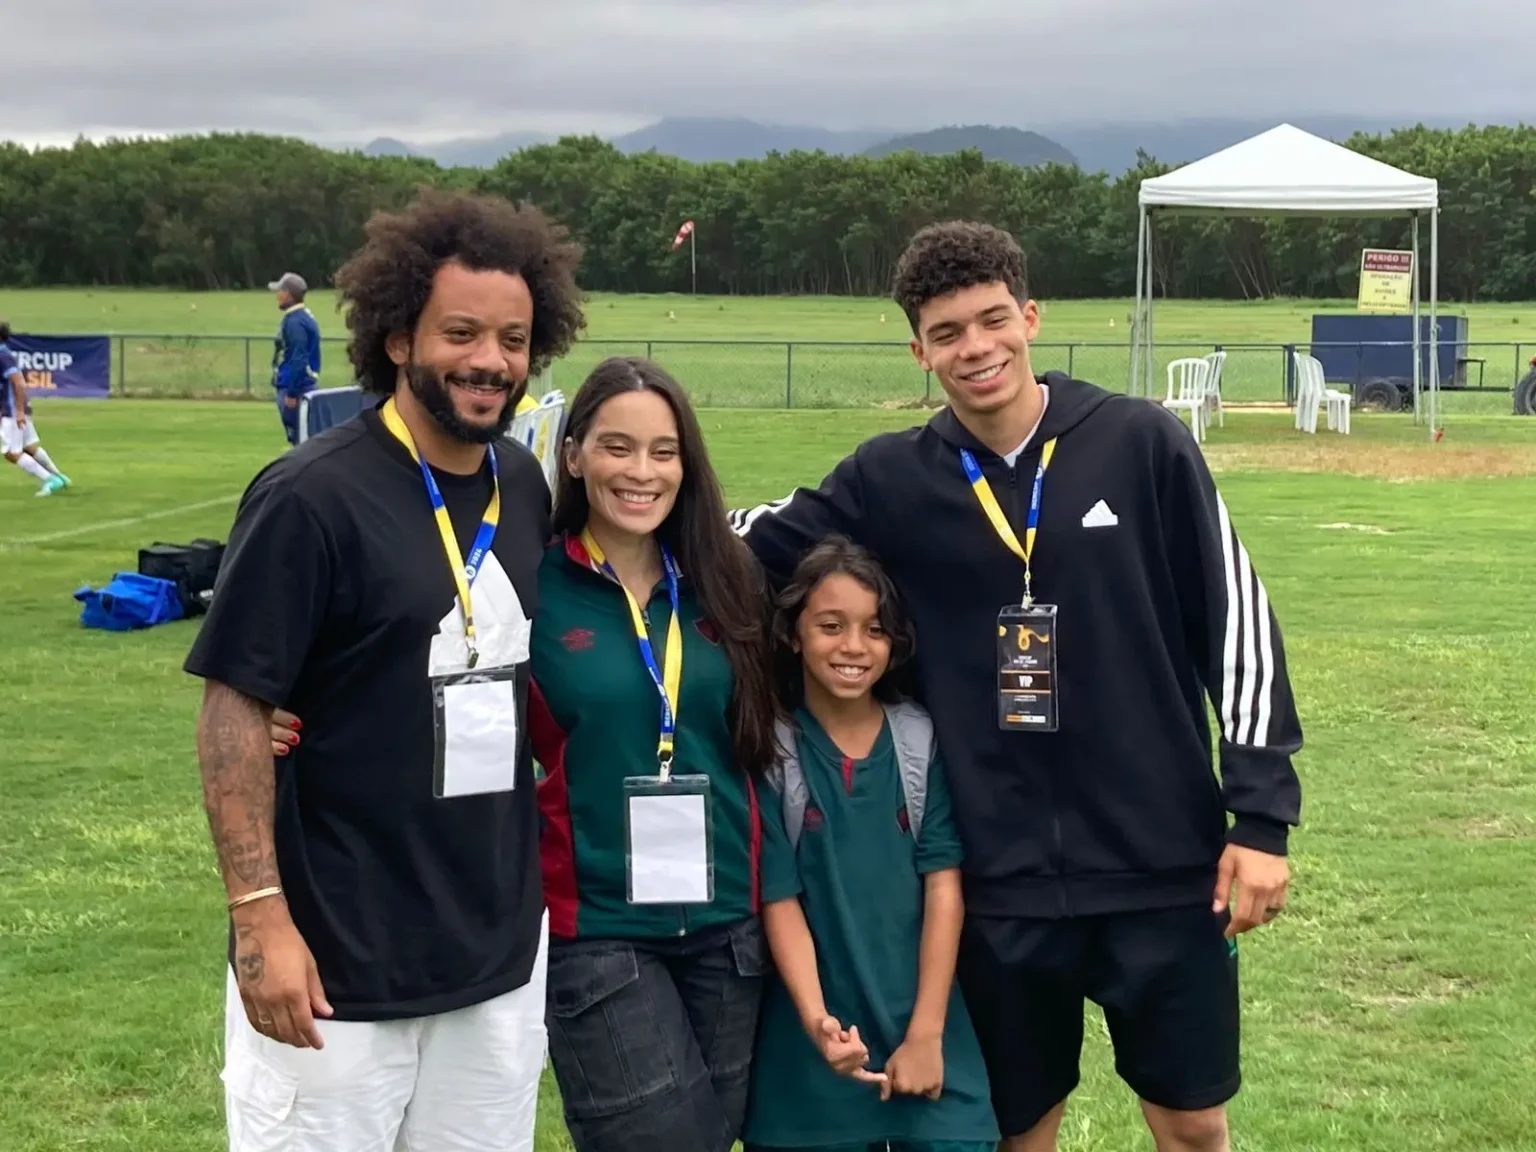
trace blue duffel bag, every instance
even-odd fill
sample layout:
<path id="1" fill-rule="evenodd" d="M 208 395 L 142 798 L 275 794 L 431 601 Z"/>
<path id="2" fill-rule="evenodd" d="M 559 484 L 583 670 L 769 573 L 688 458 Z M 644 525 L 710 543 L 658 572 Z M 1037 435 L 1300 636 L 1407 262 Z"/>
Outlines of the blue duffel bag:
<path id="1" fill-rule="evenodd" d="M 82 603 L 81 624 L 86 627 L 115 631 L 135 630 L 183 618 L 184 613 L 176 584 L 169 580 L 127 572 L 118 572 L 102 589 L 80 588 L 73 598 Z"/>

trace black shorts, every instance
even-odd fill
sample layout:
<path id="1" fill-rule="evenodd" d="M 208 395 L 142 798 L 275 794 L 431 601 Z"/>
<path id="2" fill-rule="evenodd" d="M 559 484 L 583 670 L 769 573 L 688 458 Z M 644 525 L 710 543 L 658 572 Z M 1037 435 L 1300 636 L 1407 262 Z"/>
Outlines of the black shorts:
<path id="1" fill-rule="evenodd" d="M 1102 1007 L 1114 1047 L 1116 1072 L 1144 1101 L 1173 1110 L 1198 1110 L 1226 1103 L 1240 1085 L 1238 968 L 1235 945 L 1222 937 L 1229 917 L 1201 905 L 1054 920 L 967 916 L 960 947 L 957 977 L 984 1053 L 996 1116 L 1005 1137 L 1026 1133 L 1078 1085 L 1085 999 Z"/>

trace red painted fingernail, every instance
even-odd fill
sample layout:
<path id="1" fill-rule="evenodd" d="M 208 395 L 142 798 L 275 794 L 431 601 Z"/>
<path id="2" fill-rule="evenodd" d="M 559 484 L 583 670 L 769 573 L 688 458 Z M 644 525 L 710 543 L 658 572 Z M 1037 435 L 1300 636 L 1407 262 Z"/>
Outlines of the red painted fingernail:
<path id="1" fill-rule="evenodd" d="M 289 744 L 295 745 L 299 742 L 300 738 L 297 734 L 289 734 L 287 737 Z"/>
<path id="2" fill-rule="evenodd" d="M 276 755 L 281 756 L 286 756 L 288 753 L 288 748 L 285 746 L 279 746 L 276 750 Z"/>
<path id="3" fill-rule="evenodd" d="M 291 723 L 291 727 L 294 731 L 298 731 L 302 729 L 302 723 L 298 718 L 294 718 Z"/>

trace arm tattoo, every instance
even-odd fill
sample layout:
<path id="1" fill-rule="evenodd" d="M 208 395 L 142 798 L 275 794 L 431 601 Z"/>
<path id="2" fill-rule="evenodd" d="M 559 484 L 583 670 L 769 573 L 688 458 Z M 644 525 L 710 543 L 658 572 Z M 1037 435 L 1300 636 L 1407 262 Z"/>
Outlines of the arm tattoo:
<path id="1" fill-rule="evenodd" d="M 280 883 L 273 839 L 274 774 L 268 726 L 270 711 L 265 705 L 220 683 L 208 682 L 197 727 L 197 743 L 207 815 L 225 885 L 231 896 Z"/>

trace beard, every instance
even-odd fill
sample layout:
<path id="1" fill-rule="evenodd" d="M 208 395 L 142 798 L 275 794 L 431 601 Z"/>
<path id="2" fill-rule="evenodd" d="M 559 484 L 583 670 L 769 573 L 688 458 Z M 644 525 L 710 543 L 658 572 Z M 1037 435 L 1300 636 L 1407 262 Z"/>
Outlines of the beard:
<path id="1" fill-rule="evenodd" d="M 526 388 L 526 382 L 515 382 L 505 374 L 482 371 L 442 374 L 429 366 L 413 363 L 406 367 L 407 384 L 416 399 L 442 429 L 455 439 L 470 443 L 491 443 L 506 433 L 510 427 L 516 407 Z M 498 419 L 491 425 L 474 424 L 463 419 L 456 410 L 451 392 L 453 383 L 475 386 L 500 388 L 506 392 L 506 401 Z"/>

